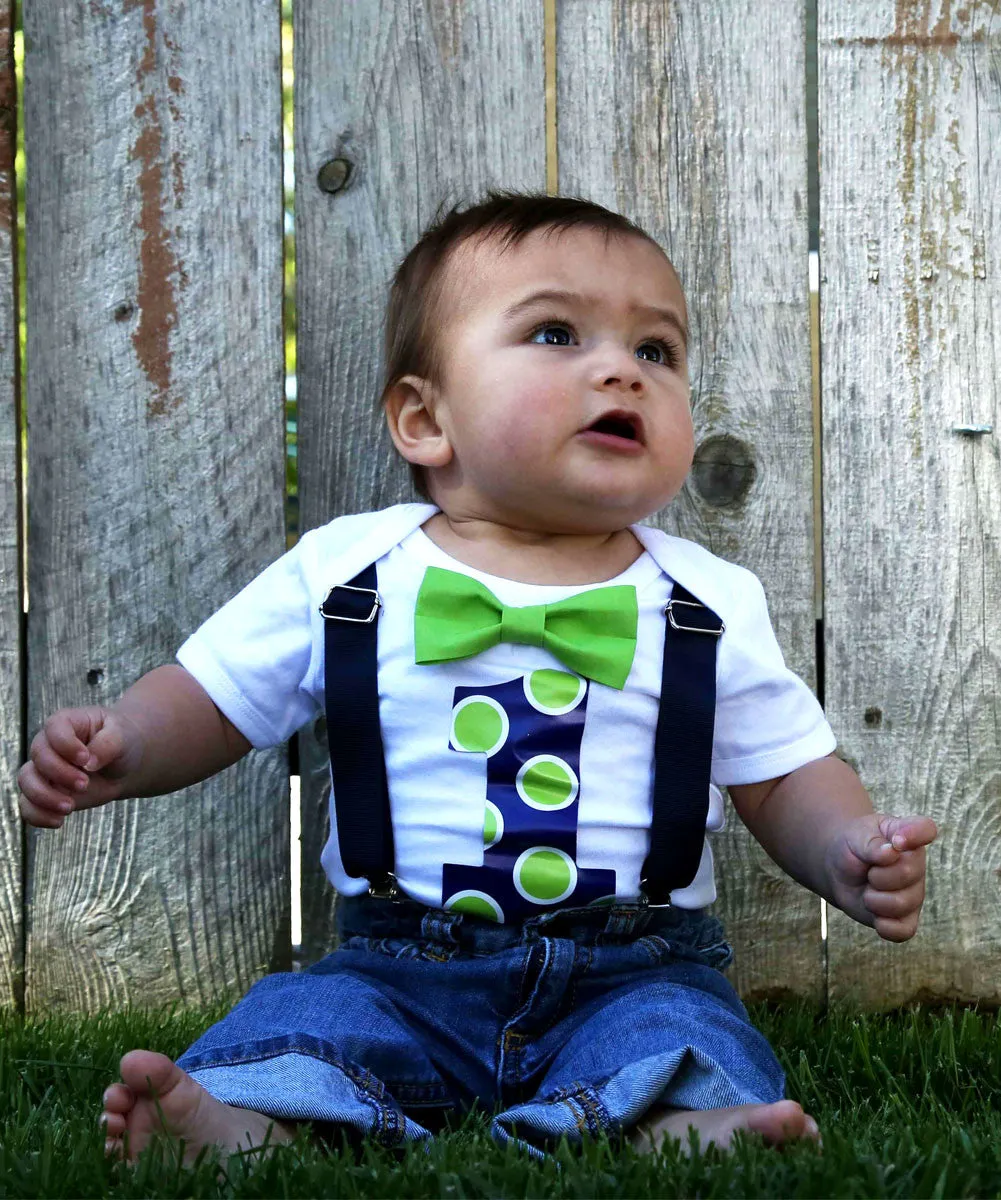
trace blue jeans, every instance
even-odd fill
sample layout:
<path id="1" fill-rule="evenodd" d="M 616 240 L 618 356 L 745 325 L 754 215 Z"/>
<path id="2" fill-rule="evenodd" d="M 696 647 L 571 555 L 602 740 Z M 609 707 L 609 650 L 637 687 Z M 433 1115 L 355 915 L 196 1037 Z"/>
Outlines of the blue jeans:
<path id="1" fill-rule="evenodd" d="M 470 916 L 362 896 L 338 901 L 340 947 L 304 972 L 268 975 L 179 1059 L 179 1064 L 220 1100 L 285 1119 L 337 1122 L 392 1147 L 427 1136 L 444 1114 L 478 1107 L 494 1114 L 491 1133 L 500 1141 L 517 1140 L 538 1155 L 546 1142 L 559 1136 L 620 1135 L 654 1105 L 697 1110 L 783 1098 L 784 1073 L 721 971 L 733 958 L 719 922 L 702 911 L 632 905 L 553 910 L 515 926 L 499 925 Z"/>

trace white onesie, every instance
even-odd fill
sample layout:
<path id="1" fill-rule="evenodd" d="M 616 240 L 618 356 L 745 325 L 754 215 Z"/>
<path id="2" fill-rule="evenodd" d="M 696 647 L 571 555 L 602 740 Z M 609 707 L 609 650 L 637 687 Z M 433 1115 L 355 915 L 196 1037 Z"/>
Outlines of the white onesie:
<path id="1" fill-rule="evenodd" d="M 336 521 L 311 532 L 208 620 L 184 643 L 176 655 L 227 717 L 257 748 L 279 743 L 324 709 L 323 622 L 318 608 L 331 585 L 349 580 L 367 561 L 358 536 L 375 554 L 383 607 L 378 626 L 379 697 L 399 884 L 419 903 L 464 908 L 500 919 L 521 919 L 537 906 L 563 902 L 562 882 L 568 881 L 567 904 L 590 898 L 635 899 L 649 843 L 654 734 L 658 711 L 666 604 L 675 577 L 725 620 L 717 660 L 717 700 L 708 831 L 722 828 L 724 812 L 718 787 L 773 778 L 832 752 L 836 741 L 812 693 L 784 664 L 769 622 L 763 594 L 755 576 L 687 542 L 638 526 L 635 531 L 648 550 L 617 579 L 578 587 L 529 585 L 484 574 L 450 558 L 418 527 L 435 509 L 413 505 Z M 623 690 L 579 678 L 543 648 L 503 642 L 471 658 L 430 665 L 414 664 L 414 610 L 418 589 L 429 565 L 457 571 L 481 582 L 506 606 L 545 604 L 610 584 L 635 586 L 639 613 L 636 654 Z M 576 826 L 576 854 L 553 849 L 545 837 L 507 864 L 513 872 L 501 902 L 486 866 L 504 861 L 504 811 L 508 819 Z M 490 760 L 515 733 L 532 749 L 506 807 L 489 801 L 499 784 Z M 672 905 L 699 909 L 716 899 L 712 857 L 707 839 L 695 881 L 671 894 Z M 331 802 L 332 830 L 321 860 L 329 879 L 342 894 L 359 894 L 368 884 L 343 873 Z M 345 531 L 355 532 L 347 557 L 358 564 L 345 575 Z M 360 527 L 364 519 L 381 531 L 381 538 Z"/>

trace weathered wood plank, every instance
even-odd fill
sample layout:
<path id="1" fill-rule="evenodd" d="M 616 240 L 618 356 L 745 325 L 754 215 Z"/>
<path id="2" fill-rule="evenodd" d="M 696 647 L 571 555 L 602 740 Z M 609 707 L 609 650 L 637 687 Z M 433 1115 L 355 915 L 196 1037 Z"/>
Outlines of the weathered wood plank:
<path id="1" fill-rule="evenodd" d="M 941 840 L 930 852 L 929 891 L 919 935 L 905 946 L 891 946 L 833 912 L 829 941 L 831 995 L 881 1007 L 920 998 L 1001 999 L 1001 612 L 1001 558 L 999 554 L 1001 367 L 1001 5 L 996 0 L 957 8 L 950 1 L 822 0 L 819 13 L 823 398 L 825 482 L 826 686 L 830 717 L 878 807 L 893 812 L 925 812 L 941 824 Z M 993 434 L 962 435 L 956 426 L 993 424 Z"/>
<path id="2" fill-rule="evenodd" d="M 545 186 L 545 101 L 543 7 L 537 0 L 470 0 L 460 5 L 431 0 L 403 6 L 388 0 L 339 0 L 323 3 L 300 1 L 294 6 L 296 63 L 295 102 L 298 345 L 299 476 L 302 529 L 313 528 L 338 514 L 381 507 L 410 496 L 409 476 L 394 452 L 377 408 L 383 312 L 390 275 L 442 201 L 475 199 L 488 186 L 543 190 Z M 316 958 L 329 945 L 333 894 L 317 865 L 328 825 L 328 780 L 322 719 L 315 732 L 302 733 L 303 859 L 303 933 L 306 958 Z M 338 158 L 350 165 L 348 184 L 335 194 L 322 191 L 317 181 L 320 168 Z"/>
<path id="3" fill-rule="evenodd" d="M 21 560 L 21 487 L 18 397 L 18 317 L 16 275 L 17 242 L 15 169 L 17 100 L 13 43 L 13 3 L 0 3 L 0 1007 L 17 1002 L 22 982 L 23 899 L 22 894 L 22 832 L 17 805 L 16 777 L 22 750 L 22 608 L 20 594 Z"/>
<path id="4" fill-rule="evenodd" d="M 60 706 L 111 703 L 142 673 L 169 660 L 189 632 L 284 549 L 280 25 L 273 0 L 164 6 L 151 0 L 54 0 L 25 7 L 27 176 L 30 653 L 29 735 Z M 30 918 L 27 965 L 27 1005 L 91 1009 L 114 1002 L 202 1001 L 247 984 L 288 953 L 288 781 L 284 747 L 246 759 L 237 768 L 178 797 L 133 801 L 74 816 L 61 832 L 35 831 L 29 860 Z"/>
<path id="5" fill-rule="evenodd" d="M 776 631 L 789 665 L 812 684 L 815 676 L 811 412 L 807 258 L 808 254 L 803 5 L 792 0 L 767 5 L 661 0 L 577 0 L 558 9 L 558 129 L 560 189 L 585 194 L 628 215 L 657 237 L 674 261 L 687 292 L 692 332 L 691 372 L 698 451 L 695 471 L 681 494 L 659 518 L 659 524 L 757 572 L 766 587 Z M 818 901 L 782 874 L 733 818 L 727 831 L 715 837 L 720 909 L 737 952 L 734 981 L 746 997 L 790 992 L 819 999 L 825 991 Z"/>

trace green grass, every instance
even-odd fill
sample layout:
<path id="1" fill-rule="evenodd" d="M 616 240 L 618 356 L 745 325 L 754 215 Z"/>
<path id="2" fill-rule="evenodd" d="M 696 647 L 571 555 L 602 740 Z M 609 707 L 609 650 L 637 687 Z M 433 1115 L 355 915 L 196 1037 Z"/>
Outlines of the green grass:
<path id="1" fill-rule="evenodd" d="M 324 1151 L 304 1136 L 263 1163 L 209 1155 L 192 1167 L 180 1166 L 171 1150 L 153 1147 L 134 1167 L 105 1162 L 96 1122 L 100 1095 L 124 1049 L 143 1045 L 176 1056 L 220 1013 L 116 1013 L 93 1018 L 53 1017 L 26 1021 L 0 1014 L 0 1197 L 98 1196 L 593 1197 L 753 1196 L 810 1197 L 1001 1197 L 1001 1018 L 973 1010 L 910 1011 L 880 1016 L 840 1012 L 821 1017 L 802 1007 L 755 1010 L 752 1015 L 777 1049 L 789 1076 L 789 1094 L 816 1116 L 824 1134 L 823 1152 L 802 1144 L 778 1153 L 744 1137 L 729 1156 L 712 1150 L 685 1158 L 675 1150 L 647 1159 L 605 1142 L 557 1149 L 555 1159 L 540 1163 L 515 1148 L 499 1148 L 489 1139 L 484 1118 L 472 1117 L 422 1150 L 396 1155 L 373 1148 Z"/>

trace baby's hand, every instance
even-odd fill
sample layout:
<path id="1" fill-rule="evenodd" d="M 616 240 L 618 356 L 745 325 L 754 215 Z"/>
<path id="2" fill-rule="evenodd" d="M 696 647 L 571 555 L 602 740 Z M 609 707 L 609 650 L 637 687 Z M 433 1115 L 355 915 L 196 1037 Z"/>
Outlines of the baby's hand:
<path id="1" fill-rule="evenodd" d="M 930 818 L 917 816 L 905 817 L 872 814 L 852 819 L 833 851 L 830 865 L 835 901 L 840 908 L 861 923 L 873 926 L 882 938 L 896 942 L 908 940 L 914 935 L 925 893 L 925 847 L 937 837 L 937 827 Z"/>
<path id="2" fill-rule="evenodd" d="M 99 706 L 59 710 L 49 718 L 32 741 L 29 761 L 21 767 L 16 780 L 21 790 L 20 807 L 22 818 L 31 825 L 49 828 L 60 828 L 66 815 L 76 809 L 98 806 L 120 797 L 123 791 L 122 779 L 137 766 L 142 756 L 141 738 L 135 726 L 112 711 Z"/>

